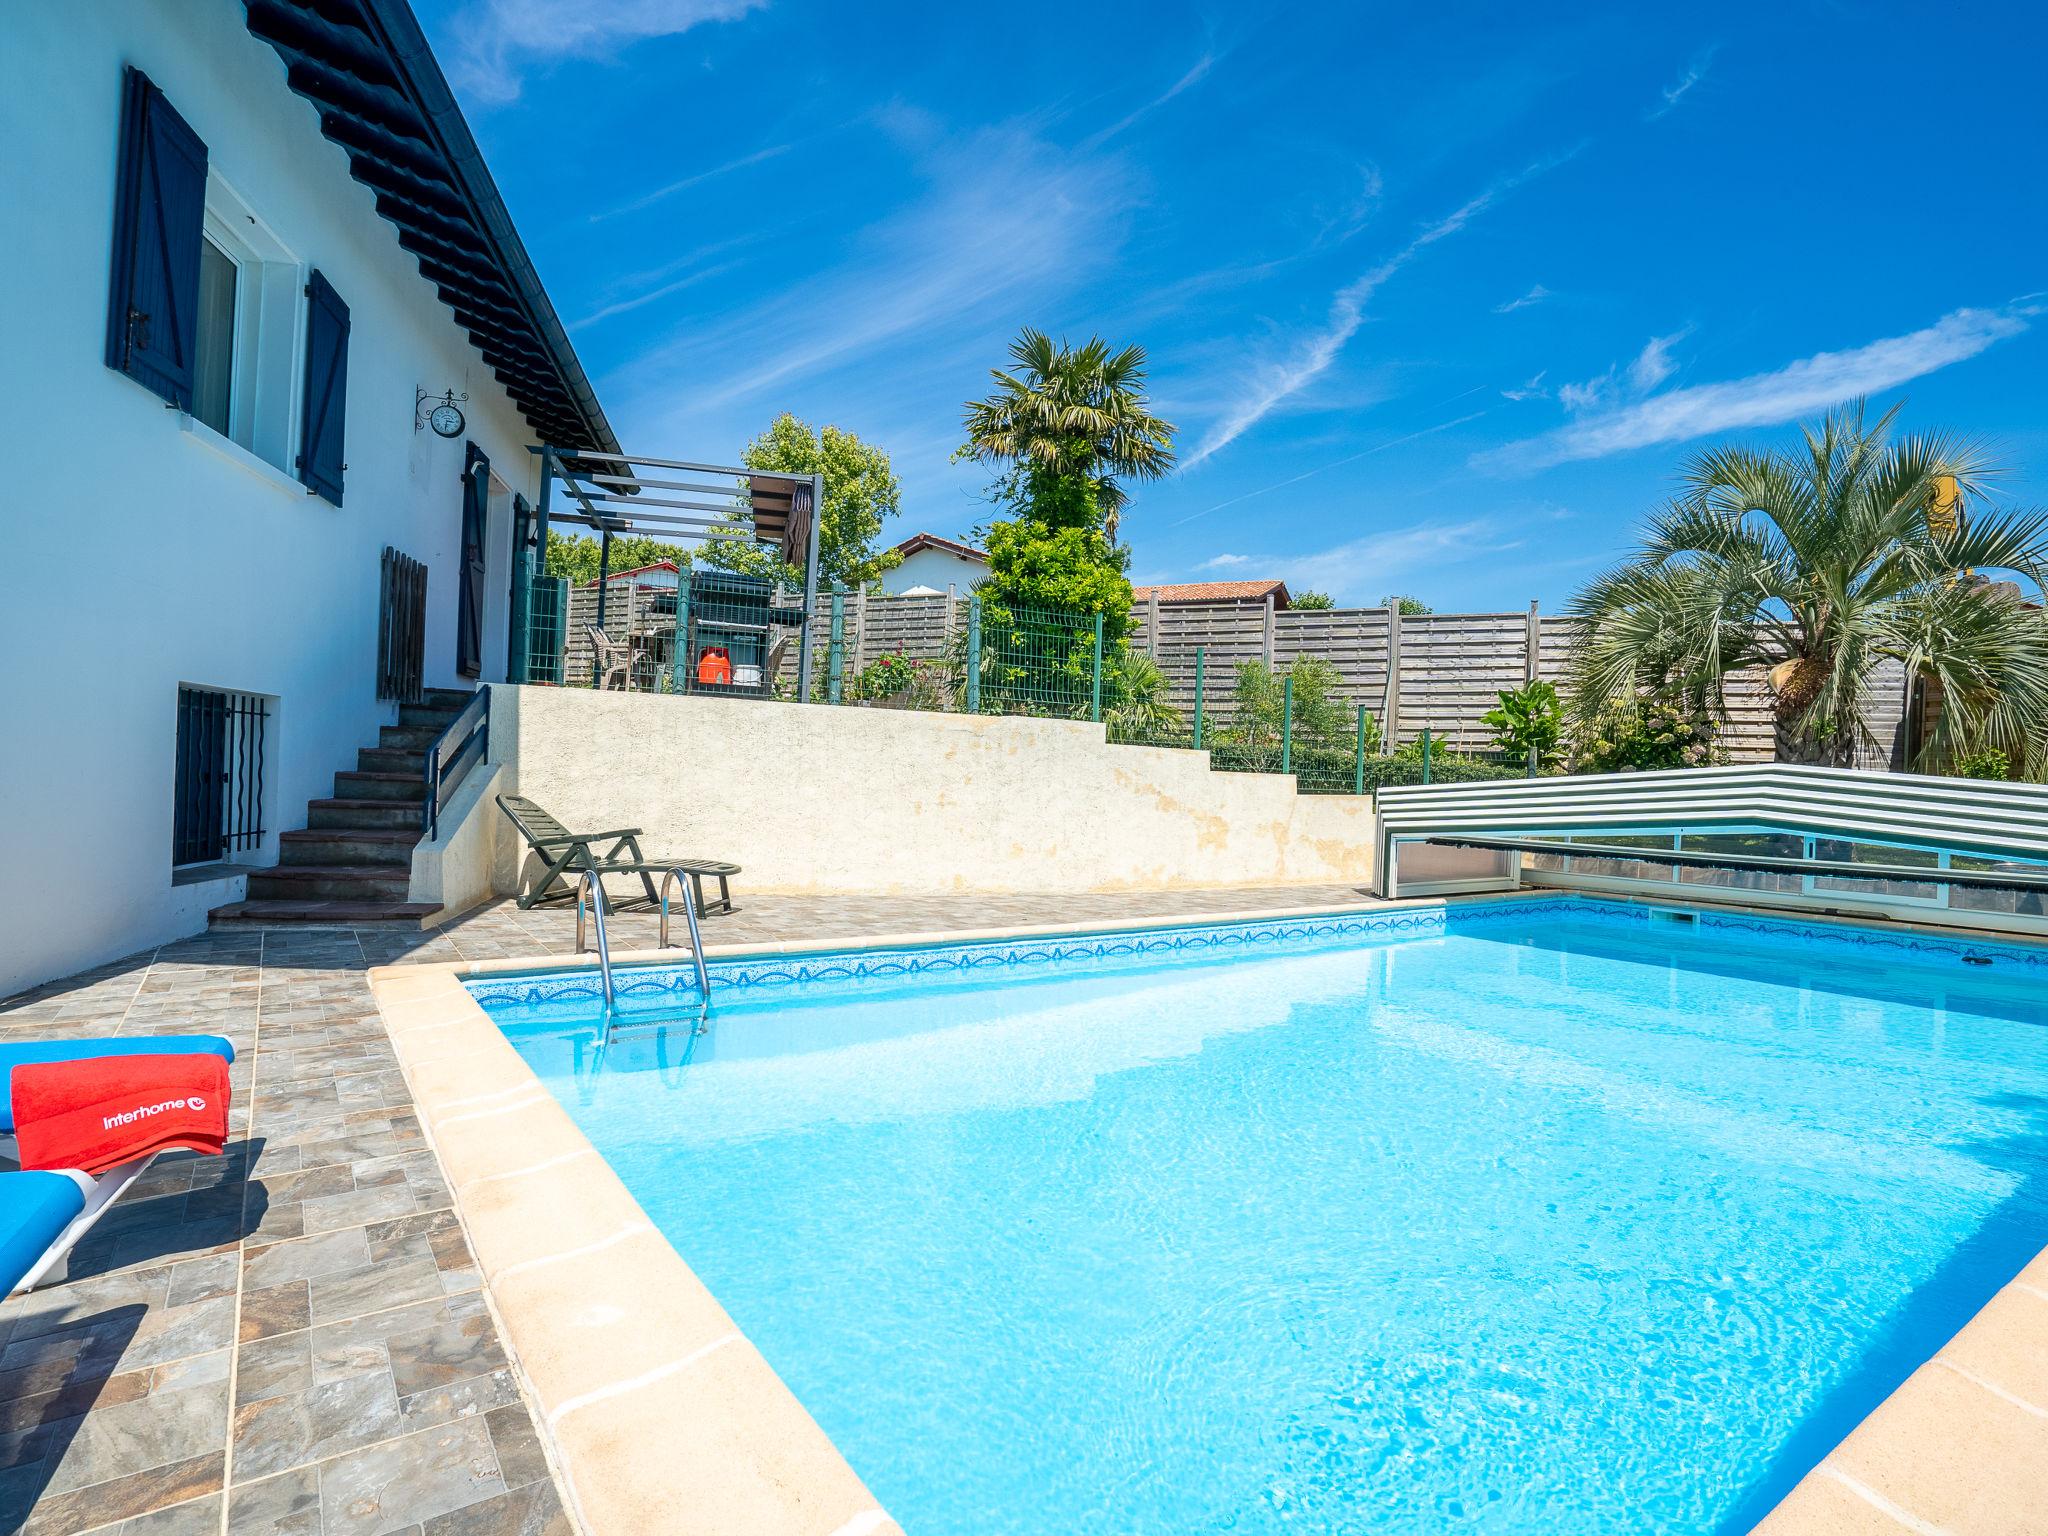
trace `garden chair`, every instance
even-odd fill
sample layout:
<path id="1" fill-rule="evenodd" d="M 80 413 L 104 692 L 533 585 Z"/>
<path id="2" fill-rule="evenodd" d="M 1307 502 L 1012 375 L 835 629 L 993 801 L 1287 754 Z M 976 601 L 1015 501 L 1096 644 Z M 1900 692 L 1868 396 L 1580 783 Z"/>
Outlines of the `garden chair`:
<path id="1" fill-rule="evenodd" d="M 654 878 L 671 869 L 681 869 L 691 881 L 700 913 L 734 911 L 728 882 L 741 868 L 730 862 L 687 858 L 646 859 L 640 847 L 638 827 L 574 834 L 537 804 L 521 796 L 499 794 L 496 802 L 543 865 L 543 872 L 531 890 L 516 896 L 518 907 L 529 908 L 544 900 L 572 900 L 576 889 L 571 877 L 582 873 L 638 875 L 650 905 L 659 904 Z M 715 877 L 721 892 L 717 903 L 706 906 L 702 881 Z M 601 854 L 597 845 L 610 844 Z"/>
<path id="2" fill-rule="evenodd" d="M 224 1132 L 226 1109 L 226 1065 L 235 1055 L 229 1042 L 218 1036 L 157 1036 L 59 1040 L 27 1040 L 0 1047 L 0 1152 L 11 1162 L 23 1162 L 23 1138 L 63 1138 L 62 1145 L 78 1151 L 80 1134 L 98 1142 L 96 1155 L 82 1157 L 83 1167 L 44 1163 L 33 1171 L 0 1171 L 0 1296 L 64 1279 L 69 1252 L 143 1175 L 161 1152 L 180 1147 L 219 1156 L 225 1144 L 212 1133 L 195 1137 L 196 1126 L 132 1114 L 92 1124 L 106 1104 L 126 1105 L 140 1063 L 148 1097 L 188 1092 L 196 1063 L 204 1061 L 222 1093 L 214 1111 Z M 93 1105 L 82 1133 L 72 1113 L 18 1125 L 16 1071 L 91 1070 L 94 1063 L 126 1072 L 127 1083 L 103 1104 Z"/>
<path id="3" fill-rule="evenodd" d="M 602 690 L 611 688 L 613 677 L 617 678 L 620 691 L 631 691 L 631 654 L 629 648 L 610 639 L 602 628 L 586 624 L 584 630 L 591 645 L 595 662 L 596 687 Z"/>

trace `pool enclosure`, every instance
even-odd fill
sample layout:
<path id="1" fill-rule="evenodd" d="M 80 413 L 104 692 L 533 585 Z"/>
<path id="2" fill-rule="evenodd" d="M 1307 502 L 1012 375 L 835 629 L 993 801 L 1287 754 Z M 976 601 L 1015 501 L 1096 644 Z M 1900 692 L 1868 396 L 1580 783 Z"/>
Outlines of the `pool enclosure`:
<path id="1" fill-rule="evenodd" d="M 684 460 L 542 446 L 539 504 L 516 542 L 526 569 L 514 581 L 512 682 L 729 696 L 810 695 L 813 663 L 809 619 L 817 602 L 822 476 L 784 474 Z M 546 574 L 548 532 L 562 524 L 597 534 L 600 564 L 595 577 L 576 581 Z M 613 540 L 622 535 L 651 536 L 678 545 L 675 558 L 614 571 Z M 746 551 L 745 558 L 721 557 L 720 550 Z"/>
<path id="2" fill-rule="evenodd" d="M 1801 910 L 1850 912 L 2013 931 L 2048 931 L 2048 786 L 1772 764 L 1755 766 L 1386 788 L 1375 798 L 1379 891 L 1387 896 L 1499 890 L 1531 885 L 1739 902 Z"/>

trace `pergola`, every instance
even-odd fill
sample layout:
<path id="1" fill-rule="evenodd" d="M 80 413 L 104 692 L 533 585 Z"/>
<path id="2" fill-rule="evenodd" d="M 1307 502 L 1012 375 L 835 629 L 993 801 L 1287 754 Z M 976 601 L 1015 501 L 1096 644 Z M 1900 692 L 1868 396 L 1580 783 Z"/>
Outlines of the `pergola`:
<path id="1" fill-rule="evenodd" d="M 799 627 L 798 698 L 810 698 L 812 660 L 809 622 L 817 597 L 822 476 L 767 473 L 745 468 L 585 449 L 542 446 L 535 450 L 541 457 L 542 474 L 530 560 L 544 558 L 549 525 L 557 521 L 589 528 L 599 535 L 598 622 L 602 629 L 613 535 L 636 534 L 677 542 L 749 541 L 774 551 L 783 564 L 803 570 L 803 624 Z"/>

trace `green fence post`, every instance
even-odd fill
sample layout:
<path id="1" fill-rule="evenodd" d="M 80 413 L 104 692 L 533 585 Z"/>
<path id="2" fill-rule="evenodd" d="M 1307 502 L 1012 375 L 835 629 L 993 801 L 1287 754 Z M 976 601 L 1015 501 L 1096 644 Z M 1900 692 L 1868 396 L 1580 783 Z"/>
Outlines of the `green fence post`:
<path id="1" fill-rule="evenodd" d="M 1102 668 L 1104 625 L 1104 615 L 1099 612 L 1094 615 L 1091 720 L 1099 723 L 1102 718 Z"/>
<path id="2" fill-rule="evenodd" d="M 1354 793 L 1361 795 L 1365 792 L 1366 724 L 1367 708 L 1361 703 L 1357 708 L 1354 787 Z"/>
<path id="3" fill-rule="evenodd" d="M 1283 713 L 1281 773 L 1291 773 L 1291 754 L 1293 711 L 1292 702 L 1292 678 L 1291 673 L 1283 679 Z"/>
<path id="4" fill-rule="evenodd" d="M 1538 755 L 1537 748 L 1533 745 L 1529 748 L 1526 777 L 1533 779 L 1538 776 Z"/>
<path id="5" fill-rule="evenodd" d="M 831 595 L 827 685 L 828 703 L 836 705 L 843 701 L 844 641 L 845 636 L 844 609 L 845 588 L 842 582 L 835 581 Z"/>
<path id="6" fill-rule="evenodd" d="M 690 679 L 689 648 L 689 601 L 690 573 L 687 567 L 679 568 L 676 613 L 676 630 L 672 660 L 672 689 L 677 694 L 688 694 Z"/>
<path id="7" fill-rule="evenodd" d="M 1195 693 L 1193 735 L 1193 748 L 1200 751 L 1203 747 L 1204 737 L 1205 647 L 1198 647 L 1195 660 Z"/>
<path id="8" fill-rule="evenodd" d="M 968 617 L 965 692 L 967 713 L 978 713 L 980 708 L 980 670 L 982 604 L 978 595 L 970 595 Z"/>
<path id="9" fill-rule="evenodd" d="M 1431 783 L 1432 775 L 1432 744 L 1431 733 L 1426 727 L 1421 738 L 1422 754 L 1422 782 L 1425 786 Z"/>

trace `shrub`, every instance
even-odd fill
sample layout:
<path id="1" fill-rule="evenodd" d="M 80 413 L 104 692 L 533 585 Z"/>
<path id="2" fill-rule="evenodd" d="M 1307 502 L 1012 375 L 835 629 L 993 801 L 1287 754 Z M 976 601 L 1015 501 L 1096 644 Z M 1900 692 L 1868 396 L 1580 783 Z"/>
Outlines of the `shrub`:
<path id="1" fill-rule="evenodd" d="M 1984 780 L 2007 780 L 2011 778 L 2011 761 L 2008 753 L 2001 749 L 1987 747 L 1957 754 L 1951 770 L 1953 776 Z"/>
<path id="2" fill-rule="evenodd" d="M 1564 711 L 1555 686 L 1546 681 L 1533 680 L 1518 688 L 1499 692 L 1499 705 L 1481 718 L 1492 729 L 1495 745 L 1510 758 L 1525 764 L 1533 752 L 1540 767 L 1550 765 L 1560 757 L 1564 727 Z"/>
<path id="3" fill-rule="evenodd" d="M 1712 721 L 1704 712 L 1656 699 L 1608 702 L 1577 727 L 1572 746 L 1572 770 L 1581 774 L 1662 770 L 1704 766 L 1713 760 Z"/>
<path id="4" fill-rule="evenodd" d="M 1151 656 L 1119 644 L 1104 657 L 1102 681 L 1104 716 L 1111 740 L 1140 741 L 1176 735 L 1182 730 L 1182 713 L 1167 703 L 1168 681 Z"/>
<path id="5" fill-rule="evenodd" d="M 845 697 L 851 701 L 900 701 L 903 707 L 924 710 L 944 710 L 954 707 L 954 690 L 949 669 L 941 662 L 924 659 L 913 660 L 895 652 L 877 658 L 849 679 L 845 686 Z"/>
<path id="6" fill-rule="evenodd" d="M 1300 657 L 1291 663 L 1284 676 L 1257 661 L 1242 663 L 1238 669 L 1231 716 L 1215 733 L 1220 744 L 1278 751 L 1286 716 L 1285 681 L 1292 680 L 1292 735 L 1295 755 L 1314 747 L 1353 750 L 1356 724 L 1352 709 L 1337 694 L 1342 681 L 1334 665 L 1320 657 Z M 1367 751 L 1376 751 L 1379 744 L 1377 720 L 1367 715 Z"/>

